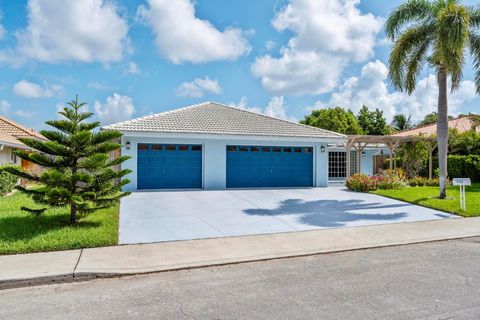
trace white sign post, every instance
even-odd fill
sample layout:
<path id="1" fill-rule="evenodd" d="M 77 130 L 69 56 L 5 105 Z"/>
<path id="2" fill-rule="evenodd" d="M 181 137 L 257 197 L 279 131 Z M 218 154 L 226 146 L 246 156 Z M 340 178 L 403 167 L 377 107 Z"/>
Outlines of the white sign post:
<path id="1" fill-rule="evenodd" d="M 466 211 L 466 207 L 465 190 L 465 186 L 469 186 L 471 185 L 471 181 L 470 178 L 454 178 L 453 181 L 453 185 L 456 186 L 460 186 L 460 206 L 461 210 Z"/>

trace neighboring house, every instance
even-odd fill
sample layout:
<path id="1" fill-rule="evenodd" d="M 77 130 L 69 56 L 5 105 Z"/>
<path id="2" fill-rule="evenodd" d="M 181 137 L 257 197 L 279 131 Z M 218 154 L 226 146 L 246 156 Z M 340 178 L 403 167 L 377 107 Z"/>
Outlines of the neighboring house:
<path id="1" fill-rule="evenodd" d="M 0 165 L 7 164 L 12 164 L 21 165 L 25 169 L 31 169 L 35 166 L 29 162 L 16 157 L 13 151 L 17 149 L 21 149 L 30 150 L 27 146 L 20 142 L 17 138 L 23 137 L 36 138 L 34 139 L 46 140 L 43 136 L 34 130 L 25 127 L 4 116 L 0 115 Z"/>
<path id="2" fill-rule="evenodd" d="M 129 190 L 149 189 L 192 188 L 215 189 L 261 187 L 300 187 L 327 186 L 329 178 L 329 157 L 328 146 L 344 143 L 348 139 L 345 135 L 280 119 L 271 117 L 213 102 L 207 102 L 175 110 L 161 113 L 106 126 L 104 130 L 120 130 L 124 135 L 122 139 L 122 155 L 132 156 L 121 168 L 133 170 L 129 177 L 132 182 L 124 187 Z"/>
<path id="3" fill-rule="evenodd" d="M 464 116 L 454 119 L 448 121 L 448 125 L 449 129 L 456 129 L 460 133 L 468 131 L 475 129 L 475 131 L 480 132 L 480 126 L 477 120 L 479 116 Z M 422 135 L 427 136 L 437 135 L 437 123 L 426 125 L 414 128 L 396 133 L 391 136 L 401 136 L 401 137 Z"/>

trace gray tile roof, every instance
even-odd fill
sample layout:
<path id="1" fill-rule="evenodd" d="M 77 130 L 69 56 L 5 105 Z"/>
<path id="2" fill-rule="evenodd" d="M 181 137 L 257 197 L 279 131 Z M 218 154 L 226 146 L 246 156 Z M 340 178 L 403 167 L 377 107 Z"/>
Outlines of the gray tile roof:
<path id="1" fill-rule="evenodd" d="M 347 138 L 344 135 L 337 133 L 301 124 L 264 115 L 214 102 L 207 102 L 183 108 L 147 116 L 106 126 L 102 129 L 109 130 L 144 132 L 205 134 L 260 136 L 295 137 L 318 138 Z"/>

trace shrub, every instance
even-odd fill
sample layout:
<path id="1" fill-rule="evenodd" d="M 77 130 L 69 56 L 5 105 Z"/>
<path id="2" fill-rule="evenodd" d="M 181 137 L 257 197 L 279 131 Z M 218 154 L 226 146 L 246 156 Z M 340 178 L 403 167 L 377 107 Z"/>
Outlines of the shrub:
<path id="1" fill-rule="evenodd" d="M 405 180 L 400 176 L 404 174 L 403 171 L 391 170 L 384 170 L 381 175 L 374 176 L 370 176 L 363 174 L 355 174 L 348 178 L 346 182 L 347 188 L 353 191 L 361 192 L 365 192 L 372 191 L 379 189 L 402 189 L 405 185 Z"/>
<path id="2" fill-rule="evenodd" d="M 11 166 L 0 166 L 0 196 L 3 196 L 11 192 L 14 188 L 18 181 L 17 177 L 3 170 L 5 168 Z"/>
<path id="3" fill-rule="evenodd" d="M 372 191 L 377 189 L 377 182 L 375 178 L 364 174 L 355 174 L 351 176 L 346 180 L 346 184 L 347 188 L 353 191 L 361 192 L 365 192 Z"/>

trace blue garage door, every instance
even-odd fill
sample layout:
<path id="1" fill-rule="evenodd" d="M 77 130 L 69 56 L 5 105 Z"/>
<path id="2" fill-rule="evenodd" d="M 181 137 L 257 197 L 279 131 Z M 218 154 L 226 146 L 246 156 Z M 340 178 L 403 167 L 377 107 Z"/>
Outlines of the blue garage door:
<path id="1" fill-rule="evenodd" d="M 307 147 L 246 146 L 227 146 L 227 187 L 233 188 L 237 187 L 309 187 L 313 186 L 313 147 Z"/>
<path id="2" fill-rule="evenodd" d="M 148 144 L 140 143 L 138 146 L 138 163 L 137 168 L 138 172 L 137 179 L 138 189 L 186 188 L 202 188 L 202 145 L 196 145 L 157 144 Z"/>

